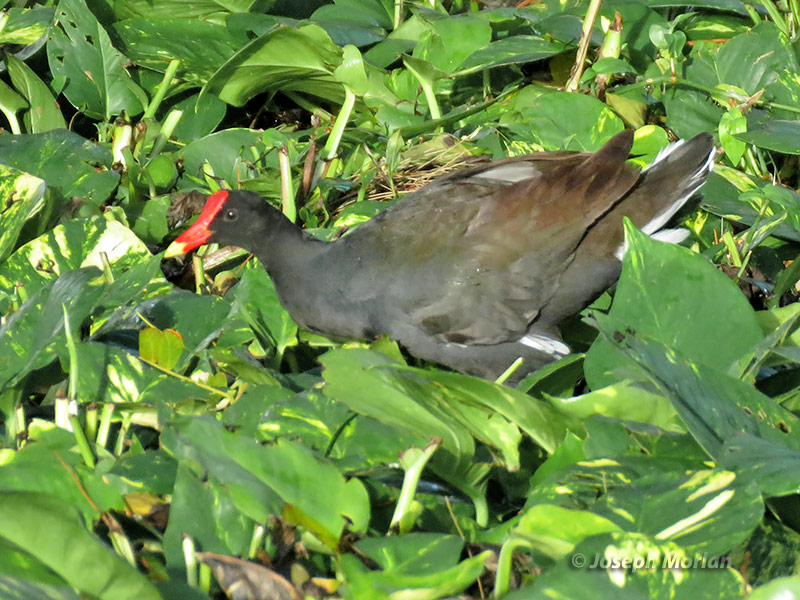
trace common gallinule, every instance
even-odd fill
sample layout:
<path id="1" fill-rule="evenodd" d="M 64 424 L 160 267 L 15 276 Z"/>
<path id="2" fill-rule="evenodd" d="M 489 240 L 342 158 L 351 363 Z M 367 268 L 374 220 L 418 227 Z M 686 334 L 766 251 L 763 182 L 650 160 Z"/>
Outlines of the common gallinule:
<path id="1" fill-rule="evenodd" d="M 210 242 L 242 247 L 256 254 L 273 280 L 281 302 L 299 325 L 327 336 L 367 340 L 386 333 L 412 354 L 476 376 L 495 378 L 520 356 L 525 360 L 514 379 L 570 352 L 558 334 L 557 323 L 588 305 L 618 278 L 623 244 L 622 219 L 626 215 L 644 232 L 663 241 L 680 241 L 687 232 L 662 228 L 704 182 L 715 153 L 709 133 L 672 144 L 644 171 L 626 161 L 632 145 L 632 132 L 622 131 L 595 153 L 553 152 L 534 154 L 471 167 L 437 180 L 402 199 L 350 233 L 333 242 L 323 242 L 303 232 L 260 197 L 248 191 L 218 191 L 209 198 L 198 220 L 168 248 L 165 257 L 176 256 Z"/>

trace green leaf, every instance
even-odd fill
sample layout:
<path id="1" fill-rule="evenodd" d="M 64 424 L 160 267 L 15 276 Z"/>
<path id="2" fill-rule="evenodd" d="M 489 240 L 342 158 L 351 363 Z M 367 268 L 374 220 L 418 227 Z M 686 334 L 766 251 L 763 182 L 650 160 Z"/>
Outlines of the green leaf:
<path id="1" fill-rule="evenodd" d="M 125 112 L 130 115 L 140 114 L 147 103 L 147 98 L 143 90 L 132 80 L 122 64 L 124 57 L 112 45 L 107 33 L 87 7 L 84 0 L 60 0 L 56 17 L 60 27 L 52 28 L 47 47 L 48 60 L 53 75 L 67 78 L 67 84 L 64 93 L 73 105 L 95 117 L 107 121 L 113 116 Z"/>
<path id="2" fill-rule="evenodd" d="M 740 598 L 744 583 L 742 576 L 730 567 L 730 562 L 710 555 L 697 558 L 676 544 L 662 541 L 649 536 L 633 533 L 609 533 L 588 538 L 576 547 L 573 553 L 545 572 L 532 583 L 504 596 L 504 600 L 543 600 L 555 598 L 569 598 L 573 600 L 595 600 L 599 598 L 614 598 L 620 600 L 659 599 Z M 689 568 L 680 568 L 682 561 Z M 673 572 L 680 572 L 680 576 L 672 576 Z"/>
<path id="3" fill-rule="evenodd" d="M 743 142 L 750 143 L 760 148 L 795 155 L 800 154 L 800 143 L 797 138 L 800 134 L 800 122 L 771 119 L 763 123 L 752 126 L 749 131 L 735 131 L 735 138 Z"/>
<path id="4" fill-rule="evenodd" d="M 73 329 L 77 329 L 91 311 L 104 286 L 95 279 L 100 275 L 96 268 L 91 267 L 67 272 L 56 280 L 44 286 L 7 319 L 0 329 L 0 390 L 21 380 L 32 370 L 46 365 L 54 359 L 56 346 L 65 345 L 63 312 L 62 305 L 67 307 Z"/>
<path id="5" fill-rule="evenodd" d="M 0 44 L 9 44 L 28 45 L 33 44 L 45 34 L 53 20 L 54 12 L 52 8 L 39 6 L 32 8 L 22 8 L 14 6 L 7 10 L 8 20 L 0 32 Z"/>
<path id="6" fill-rule="evenodd" d="M 800 576 L 796 576 L 789 577 L 779 577 L 764 585 L 755 588 L 748 596 L 748 600 L 777 600 L 781 598 L 791 598 L 800 596 Z"/>
<path id="7" fill-rule="evenodd" d="M 308 25 L 298 29 L 282 27 L 262 35 L 243 48 L 219 68 L 203 89 L 203 93 L 212 93 L 233 106 L 243 106 L 250 98 L 267 91 L 300 92 L 337 103 L 344 99 L 343 89 L 333 76 L 333 71 L 341 63 L 341 50 L 335 46 L 323 29 L 315 25 Z"/>
<path id="8" fill-rule="evenodd" d="M 746 144 L 740 139 L 738 135 L 747 131 L 747 120 L 742 114 L 740 109 L 735 107 L 724 113 L 720 121 L 719 128 L 719 138 L 726 155 L 730 160 L 733 165 L 737 165 L 741 159 L 746 148 Z"/>
<path id="9" fill-rule="evenodd" d="M 746 383 L 701 363 L 692 361 L 654 341 L 644 339 L 640 333 L 633 334 L 610 317 L 597 320 L 606 338 L 614 340 L 614 345 L 643 368 L 659 389 L 669 396 L 674 406 L 699 444 L 714 458 L 720 459 L 725 442 L 741 431 L 793 450 L 800 450 L 800 419 L 768 397 Z"/>
<path id="10" fill-rule="evenodd" d="M 277 293 L 271 279 L 263 269 L 248 269 L 243 275 L 235 290 L 235 310 L 250 326 L 262 340 L 266 341 L 275 347 L 279 358 L 288 346 L 296 343 L 297 326 L 280 303 Z"/>
<path id="11" fill-rule="evenodd" d="M 573 510 L 550 504 L 538 504 L 525 511 L 516 526 L 510 530 L 507 543 L 517 546 L 521 541 L 529 548 L 558 560 L 573 550 L 575 546 L 586 538 L 597 534 L 622 531 L 620 527 L 605 517 L 584 510 Z"/>
<path id="12" fill-rule="evenodd" d="M 8 199 L 5 210 L 0 215 L 0 261 L 6 258 L 14 248 L 21 230 L 25 223 L 40 211 L 41 211 L 45 203 L 45 183 L 40 179 L 6 166 L 0 165 L 0 196 Z"/>
<path id="13" fill-rule="evenodd" d="M 428 44 L 418 44 L 414 52 L 415 57 L 429 61 L 436 68 L 446 73 L 452 73 L 462 65 L 466 59 L 487 46 L 492 38 L 492 31 L 488 22 L 484 19 L 468 14 L 451 16 L 450 18 L 436 20 L 431 23 L 433 33 Z"/>
<path id="14" fill-rule="evenodd" d="M 538 144 L 547 150 L 561 149 L 591 151 L 597 150 L 602 144 L 624 128 L 622 121 L 607 107 L 597 99 L 585 95 L 562 92 L 545 92 L 530 85 L 515 96 L 512 103 L 513 109 L 501 117 L 501 124 L 509 128 L 516 137 Z M 570 119 L 564 119 L 563 114 L 570 114 Z"/>
<path id="15" fill-rule="evenodd" d="M 31 133 L 40 133 L 61 128 L 66 128 L 66 124 L 56 101 L 47 85 L 24 63 L 12 55 L 6 55 L 6 61 L 10 78 L 15 88 L 27 100 L 28 108 L 24 115 L 24 120 L 27 131 Z"/>
<path id="16" fill-rule="evenodd" d="M 70 271 L 90 266 L 104 269 L 101 253 L 105 253 L 113 273 L 123 275 L 150 255 L 143 243 L 128 229 L 119 223 L 96 217 L 89 219 L 72 220 L 56 227 L 21 247 L 6 261 L 0 267 L 0 283 L 7 287 L 24 286 L 28 294 L 33 294 L 45 284 Z"/>
<path id="17" fill-rule="evenodd" d="M 183 341 L 180 335 L 173 330 L 166 330 L 162 331 L 156 328 L 149 327 L 139 331 L 139 351 L 142 358 L 165 369 L 172 370 L 178 362 L 183 351 Z"/>
<path id="18" fill-rule="evenodd" d="M 427 532 L 420 532 L 396 536 L 377 538 L 365 538 L 355 543 L 358 549 L 377 563 L 387 573 L 409 574 L 418 575 L 438 573 L 457 564 L 463 547 L 463 542 L 458 536 Z"/>
<path id="19" fill-rule="evenodd" d="M 165 19 L 155 18 L 148 12 L 147 18 L 134 18 L 114 23 L 114 30 L 121 40 L 121 48 L 129 58 L 148 68 L 163 72 L 171 60 L 176 59 L 180 60 L 178 75 L 187 81 L 197 85 L 204 85 L 212 76 L 235 52 L 241 45 L 225 26 L 204 21 L 190 20 L 182 17 Z"/>
<path id="20" fill-rule="evenodd" d="M 190 536 L 204 551 L 230 555 L 240 555 L 246 552 L 254 527 L 252 520 L 238 510 L 229 490 L 218 482 L 201 479 L 185 463 L 178 466 L 170 507 L 170 517 L 164 536 L 164 550 L 168 568 L 185 569 L 183 546 L 184 536 Z"/>
<path id="21" fill-rule="evenodd" d="M 312 452 L 298 443 L 283 441 L 269 447 L 261 447 L 254 440 L 227 432 L 219 422 L 206 418 L 175 417 L 167 423 L 161 442 L 175 455 L 199 464 L 227 489 L 239 510 L 258 522 L 265 522 L 270 515 L 280 515 L 290 504 L 294 518 L 300 519 L 325 543 L 335 548 L 348 518 L 352 531 L 364 531 L 369 519 L 369 503 L 365 489 L 358 479 L 346 480 L 333 465 L 316 457 Z M 321 496 L 318 490 L 326 490 Z"/>
<path id="22" fill-rule="evenodd" d="M 407 575 L 381 571 L 369 571 L 355 556 L 348 554 L 342 556 L 341 568 L 346 582 L 345 598 L 385 598 L 408 597 L 426 600 L 450 596 L 463 591 L 479 577 L 486 563 L 494 554 L 490 551 L 485 551 L 445 570 L 434 573 L 420 575 L 414 574 Z"/>
<path id="23" fill-rule="evenodd" d="M 88 200 L 97 205 L 106 200 L 116 187 L 119 180 L 118 174 L 109 170 L 112 164 L 110 149 L 94 143 L 70 131 L 60 130 L 32 135 L 8 136 L 0 136 L 0 163 L 10 166 L 40 178 L 66 198 L 75 196 L 82 200 Z M 63 121 L 56 127 L 65 127 Z"/>
<path id="24" fill-rule="evenodd" d="M 4 82 L 0 81 L 0 109 L 7 118 L 12 133 L 17 134 L 22 133 L 16 114 L 21 110 L 28 107 L 27 101 Z"/>
<path id="25" fill-rule="evenodd" d="M 247 13 L 254 4 L 254 0 L 119 0 L 113 3 L 114 13 L 120 20 L 135 17 L 147 17 L 157 19 L 179 18 L 185 20 L 202 20 L 214 22 L 221 22 L 225 16 L 231 13 Z M 266 4 L 265 8 L 272 4 L 272 0 L 269 0 Z"/>
<path id="26" fill-rule="evenodd" d="M 43 494 L 23 492 L 0 492 L 0 536 L 30 553 L 56 572 L 69 584 L 82 592 L 104 600 L 160 600 L 161 596 L 147 579 L 88 532 L 75 511 L 54 498 Z M 92 565 L 92 569 L 85 569 L 86 565 Z"/>
<path id="27" fill-rule="evenodd" d="M 625 222 L 627 249 L 610 316 L 642 334 L 662 342 L 689 358 L 724 371 L 763 337 L 753 310 L 732 281 L 701 257 L 683 248 L 652 240 Z M 605 340 L 598 338 L 587 353 L 585 368 L 587 381 L 593 390 L 614 384 L 622 373 L 629 378 L 635 371 L 632 362 L 622 356 Z"/>
<path id="28" fill-rule="evenodd" d="M 740 477 L 751 477 L 765 496 L 783 496 L 800 492 L 800 451 L 786 447 L 747 433 L 740 433 L 725 442 L 720 459 L 720 467 L 735 471 Z"/>
<path id="29" fill-rule="evenodd" d="M 528 63 L 543 60 L 559 54 L 565 50 L 565 44 L 555 40 L 547 40 L 539 36 L 525 35 L 517 35 L 495 41 L 475 51 L 467 57 L 463 61 L 458 67 L 457 75 L 464 75 L 478 71 L 485 68 L 496 67 L 507 65 Z"/>

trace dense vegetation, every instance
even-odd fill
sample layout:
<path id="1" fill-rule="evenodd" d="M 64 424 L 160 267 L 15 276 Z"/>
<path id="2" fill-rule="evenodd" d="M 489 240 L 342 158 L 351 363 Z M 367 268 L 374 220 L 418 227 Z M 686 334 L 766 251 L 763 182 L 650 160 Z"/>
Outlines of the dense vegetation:
<path id="1" fill-rule="evenodd" d="M 72 0 L 29 2 L 5 2 L 0 24 L 4 58 L 0 80 L 0 178 L 3 202 L 0 217 L 0 596 L 19 599 L 281 598 L 314 597 L 434 599 L 449 596 L 523 598 L 785 598 L 799 595 L 800 492 L 800 303 L 800 204 L 797 156 L 800 152 L 800 5 L 797 0 L 714 1 L 603 0 L 596 21 L 587 16 L 597 2 L 544 0 L 505 7 L 463 1 L 341 0 Z M 576 353 L 525 378 L 516 388 L 455 374 L 411 359 L 387 339 L 367 345 L 327 340 L 299 329 L 281 308 L 267 274 L 243 251 L 205 251 L 204 262 L 163 262 L 160 253 L 212 190 L 242 188 L 256 191 L 314 234 L 328 239 L 371 218 L 391 199 L 479 155 L 499 157 L 541 150 L 594 150 L 625 127 L 636 129 L 635 160 L 644 166 L 672 139 L 711 131 L 722 150 L 698 206 L 682 217 L 691 234 L 683 248 L 655 242 L 631 227 L 620 284 L 562 329 Z M 592 27 L 584 70 L 575 70 L 583 26 Z"/>

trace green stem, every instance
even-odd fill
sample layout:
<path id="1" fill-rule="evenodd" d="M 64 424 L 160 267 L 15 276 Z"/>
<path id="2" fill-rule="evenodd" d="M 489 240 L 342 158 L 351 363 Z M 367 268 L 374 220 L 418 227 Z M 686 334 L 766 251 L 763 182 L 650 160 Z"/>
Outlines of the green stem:
<path id="1" fill-rule="evenodd" d="M 583 22 L 581 37 L 579 44 L 575 61 L 570 78 L 565 86 L 565 90 L 569 92 L 574 92 L 578 90 L 580 85 L 580 81 L 584 70 L 588 49 L 591 39 L 591 34 L 599 12 L 601 0 L 591 0 Z"/>
<path id="2" fill-rule="evenodd" d="M 92 440 L 96 440 L 98 429 L 98 409 L 96 404 L 92 403 L 86 407 L 85 418 L 85 428 L 87 439 Z"/>
<path id="3" fill-rule="evenodd" d="M 344 85 L 346 96 L 341 109 L 337 116 L 327 141 L 323 150 L 323 156 L 325 161 L 330 161 L 335 157 L 345 129 L 349 120 L 355 104 L 356 96 L 350 88 Z"/>
<path id="4" fill-rule="evenodd" d="M 762 21 L 756 9 L 748 2 L 743 3 L 744 7 L 754 24 L 755 25 L 759 24 Z"/>
<path id="5" fill-rule="evenodd" d="M 141 119 L 153 119 L 161 103 L 165 97 L 168 91 L 172 81 L 180 65 L 179 59 L 172 59 L 168 65 L 161 82 L 157 87 L 156 92 Z"/>
<path id="6" fill-rule="evenodd" d="M 444 128 L 456 123 L 461 120 L 480 112 L 491 106 L 497 102 L 518 90 L 518 88 L 512 88 L 494 98 L 488 100 L 467 109 L 453 113 L 434 121 L 428 121 L 419 125 L 406 126 L 395 130 L 396 134 L 405 139 L 439 128 Z"/>
<path id="7" fill-rule="evenodd" d="M 247 558 L 255 558 L 258 551 L 264 543 L 266 532 L 264 525 L 260 524 L 256 524 L 254 528 L 247 556 Z"/>
<path id="8" fill-rule="evenodd" d="M 115 410 L 115 404 L 109 403 L 103 406 L 101 413 L 99 426 L 95 443 L 101 447 L 106 447 L 113 414 Z"/>
<path id="9" fill-rule="evenodd" d="M 6 118 L 9 124 L 12 134 L 16 135 L 20 135 L 22 133 L 20 125 L 15 112 L 1 105 L 0 106 L 0 111 L 2 111 Z"/>
<path id="10" fill-rule="evenodd" d="M 189 586 L 197 588 L 198 584 L 198 565 L 195 553 L 195 546 L 192 539 L 188 536 L 184 534 L 182 541 L 182 549 L 186 570 L 187 582 Z"/>
<path id="11" fill-rule="evenodd" d="M 528 546 L 525 542 L 514 537 L 510 537 L 502 546 L 498 557 L 497 570 L 495 577 L 495 587 L 493 597 L 496 599 L 500 598 L 508 592 L 509 588 L 513 554 L 516 549 L 522 546 Z"/>
<path id="12" fill-rule="evenodd" d="M 518 357 L 494 382 L 501 385 L 524 363 L 524 359 L 522 357 Z"/>
<path id="13" fill-rule="evenodd" d="M 183 111 L 178 109 L 173 109 L 165 119 L 160 132 L 155 141 L 151 152 L 148 158 L 148 162 L 156 157 L 161 151 L 167 142 L 172 137 L 174 130 L 177 126 L 183 115 Z"/>
<path id="14" fill-rule="evenodd" d="M 26 425 L 25 409 L 23 405 L 19 404 L 16 408 L 14 412 L 15 419 L 16 421 L 17 433 L 21 433 L 25 431 Z M 22 436 L 19 437 L 18 447 L 21 446 Z"/>
<path id="15" fill-rule="evenodd" d="M 346 427 L 358 416 L 359 413 L 351 412 L 338 427 L 332 436 L 330 441 L 325 451 L 324 455 L 326 458 L 329 457 L 338 439 L 341 435 Z"/>
<path id="16" fill-rule="evenodd" d="M 410 507 L 414 498 L 423 469 L 441 443 L 441 439 L 437 439 L 430 442 L 424 450 L 412 447 L 401 454 L 400 462 L 405 472 L 404 479 L 390 526 L 390 530 L 394 530 L 399 527 Z"/>
<path id="17" fill-rule="evenodd" d="M 792 29 L 793 29 L 792 34 L 796 34 L 800 29 L 800 0 L 789 0 L 789 5 L 791 13 L 791 21 L 793 26 Z"/>
<path id="18" fill-rule="evenodd" d="M 762 4 L 773 21 L 778 28 L 785 36 L 789 37 L 789 32 L 787 24 L 777 7 L 771 0 L 760 0 Z"/>
<path id="19" fill-rule="evenodd" d="M 114 283 L 114 276 L 111 267 L 110 261 L 106 252 L 100 252 L 100 257 L 103 269 L 103 274 L 105 282 L 110 285 Z"/>
<path id="20" fill-rule="evenodd" d="M 114 452 L 114 456 L 121 456 L 124 450 L 124 442 L 130 426 L 131 418 L 129 413 L 125 413 L 122 418 L 120 428 L 117 435 Z"/>
<path id="21" fill-rule="evenodd" d="M 76 440 L 76 444 L 85 463 L 89 468 L 94 468 L 95 464 L 95 458 L 85 433 L 78 417 L 72 414 L 69 419 L 73 434 Z"/>
<path id="22" fill-rule="evenodd" d="M 434 89 L 434 82 L 428 78 L 420 77 L 413 69 L 409 69 L 412 73 L 417 76 L 418 81 L 423 91 L 429 111 L 432 120 L 437 120 L 442 118 L 441 110 L 436 97 Z"/>
<path id="23" fill-rule="evenodd" d="M 395 30 L 399 27 L 402 22 L 403 13 L 404 7 L 404 0 L 394 0 L 394 9 L 393 30 Z"/>
<path id="24" fill-rule="evenodd" d="M 278 156 L 280 169 L 281 185 L 282 213 L 292 222 L 296 222 L 297 214 L 291 169 L 288 151 L 288 146 L 283 146 L 278 149 Z"/>

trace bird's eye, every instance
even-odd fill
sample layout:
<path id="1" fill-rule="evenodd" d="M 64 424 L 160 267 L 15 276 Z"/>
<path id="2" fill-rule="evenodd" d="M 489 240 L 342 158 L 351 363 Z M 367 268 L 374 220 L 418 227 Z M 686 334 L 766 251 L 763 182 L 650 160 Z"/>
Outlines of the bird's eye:
<path id="1" fill-rule="evenodd" d="M 228 209 L 230 210 L 225 211 L 223 217 L 224 221 L 235 221 L 237 218 L 238 214 L 236 210 L 234 209 Z"/>

